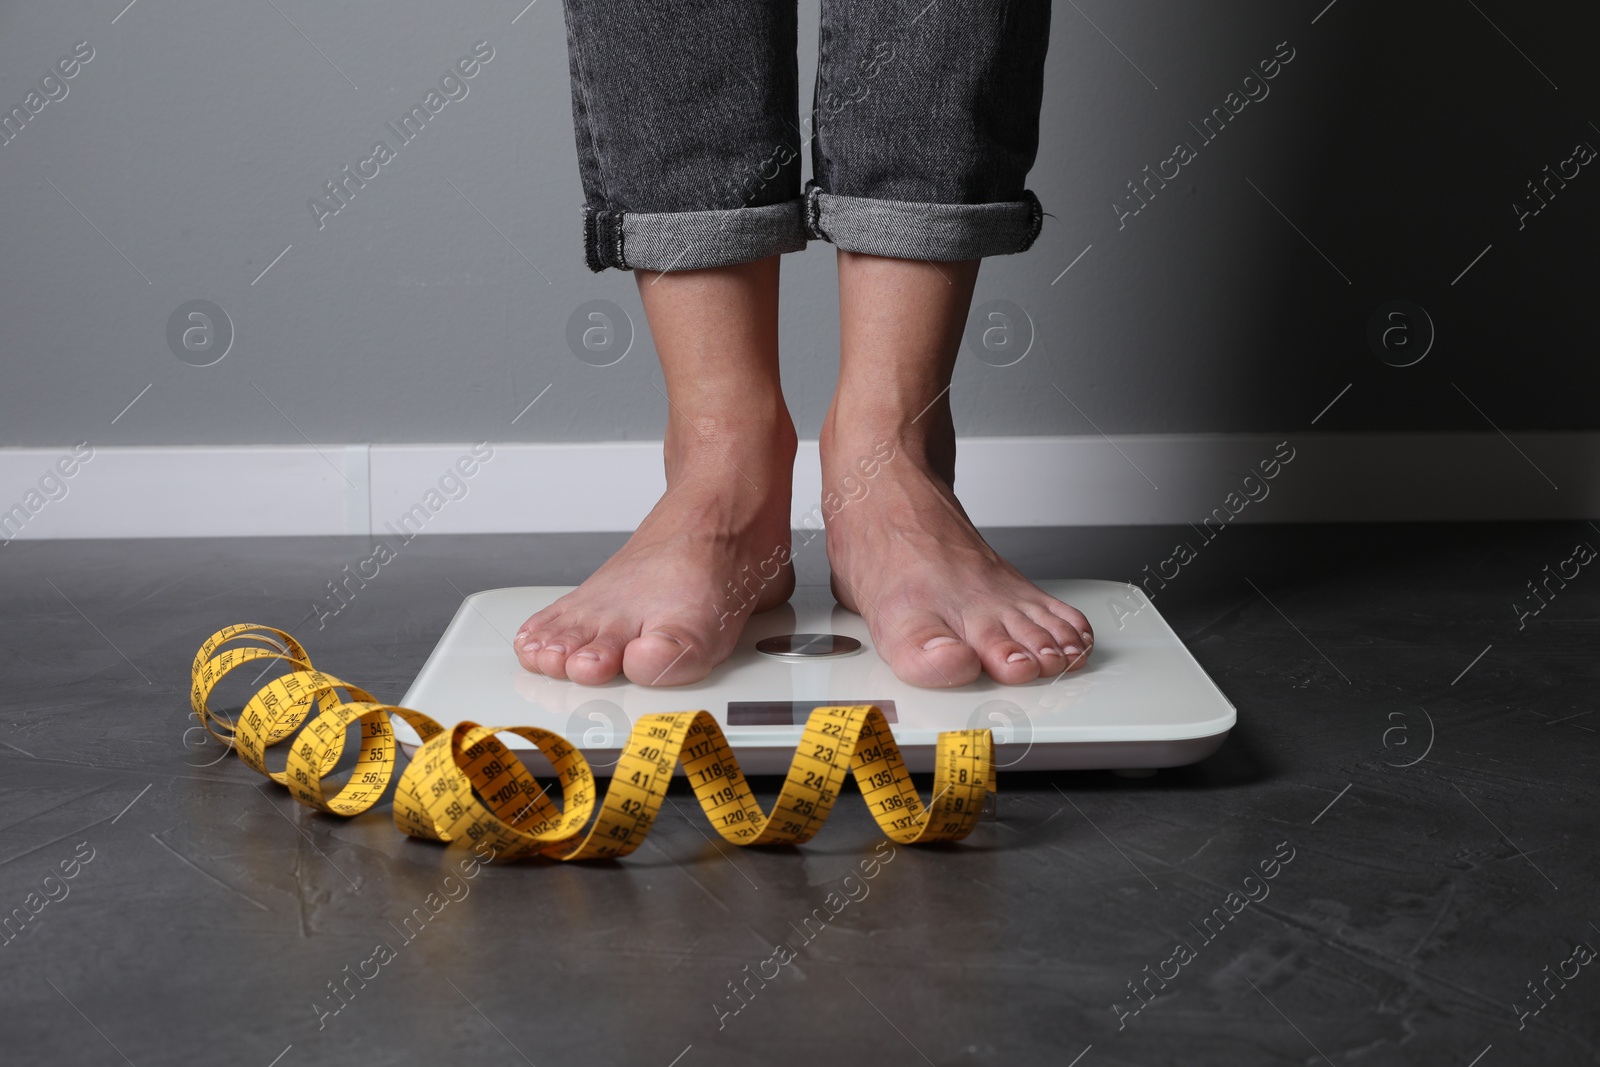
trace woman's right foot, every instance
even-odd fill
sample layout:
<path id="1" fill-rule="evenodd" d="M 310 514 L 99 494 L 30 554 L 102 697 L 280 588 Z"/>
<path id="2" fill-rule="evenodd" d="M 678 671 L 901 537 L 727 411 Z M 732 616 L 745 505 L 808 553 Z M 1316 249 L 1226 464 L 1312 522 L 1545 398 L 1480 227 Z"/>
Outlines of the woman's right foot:
<path id="1" fill-rule="evenodd" d="M 782 395 L 778 361 L 777 307 L 781 257 L 776 255 L 732 266 L 668 272 L 633 272 L 661 363 L 669 409 L 664 448 L 667 491 L 620 551 L 578 588 L 527 620 L 514 643 L 520 662 L 530 671 L 589 685 L 604 684 L 622 674 L 635 684 L 669 686 L 697 682 L 730 655 L 750 615 L 786 601 L 795 582 L 789 559 L 789 511 L 796 434 Z"/>
<path id="2" fill-rule="evenodd" d="M 667 491 L 623 547 L 578 588 L 528 619 L 513 643 L 521 664 L 530 671 L 587 685 L 601 685 L 622 674 L 635 684 L 669 686 L 697 682 L 730 655 L 749 616 L 786 602 L 795 586 L 790 553 L 790 494 L 796 443 L 793 426 L 785 409 L 765 418 L 745 413 L 726 421 L 670 419 L 666 445 Z"/>

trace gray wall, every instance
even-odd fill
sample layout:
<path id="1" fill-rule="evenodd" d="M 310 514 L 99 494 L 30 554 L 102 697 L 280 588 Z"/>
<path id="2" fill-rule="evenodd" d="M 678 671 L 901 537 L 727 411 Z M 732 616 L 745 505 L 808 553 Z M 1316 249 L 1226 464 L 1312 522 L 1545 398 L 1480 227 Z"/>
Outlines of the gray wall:
<path id="1" fill-rule="evenodd" d="M 441 4 L 162 0 L 0 4 L 0 108 L 17 107 L 59 58 L 87 39 L 95 56 L 0 152 L 0 445 L 260 443 L 659 438 L 665 425 L 656 367 L 630 274 L 590 275 L 579 250 L 579 202 L 559 0 L 538 0 L 513 24 L 523 0 Z M 1591 324 L 1600 165 L 1586 166 L 1519 229 L 1513 202 L 1582 140 L 1599 148 L 1594 4 L 1381 4 L 1377 0 L 1124 3 L 1084 0 L 1055 6 L 1040 159 L 1030 183 L 1052 215 L 1032 252 L 986 263 L 977 301 L 1008 300 L 1032 320 L 1033 346 L 1018 364 L 968 351 L 951 395 L 965 434 L 1122 433 L 1269 431 L 1303 426 L 1348 383 L 1354 384 L 1318 430 L 1467 430 L 1595 427 L 1599 380 Z M 785 382 L 803 435 L 815 436 L 835 377 L 836 305 L 832 249 L 816 244 L 784 261 Z M 482 38 L 496 51 L 469 88 L 320 231 L 306 204 Z M 566 342 L 569 315 L 596 298 L 627 308 L 641 335 L 622 362 L 600 368 L 577 360 Z M 1426 358 L 1411 367 L 1388 366 L 1365 337 L 1373 312 L 1396 298 L 1424 306 L 1438 334 Z M 190 367 L 168 350 L 168 318 L 196 298 L 217 303 L 233 322 L 232 350 L 214 366 Z M 1210 145 L 1190 130 L 1284 40 L 1296 56 Z M 1198 145 L 1198 157 L 1121 228 L 1111 204 L 1182 139 Z M 802 4 L 802 79 L 815 63 L 816 4 Z M 549 384 L 541 403 L 513 425 L 511 419 Z"/>

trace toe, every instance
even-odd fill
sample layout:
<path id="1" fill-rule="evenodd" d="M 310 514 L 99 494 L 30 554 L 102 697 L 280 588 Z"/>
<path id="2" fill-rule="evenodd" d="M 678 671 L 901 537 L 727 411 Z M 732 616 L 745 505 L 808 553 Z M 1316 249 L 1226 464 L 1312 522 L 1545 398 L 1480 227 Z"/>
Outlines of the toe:
<path id="1" fill-rule="evenodd" d="M 930 612 L 917 611 L 893 618 L 882 618 L 875 629 L 875 642 L 881 655 L 888 660 L 897 677 L 908 684 L 929 688 L 948 688 L 972 682 L 980 675 L 982 667 L 978 655 L 942 618 Z"/>
<path id="2" fill-rule="evenodd" d="M 1070 641 L 1064 641 L 1050 628 L 1040 625 L 1021 612 L 1009 613 L 1005 620 L 1005 628 L 1011 639 L 1030 652 L 1039 666 L 1039 673 L 1044 676 L 1055 676 L 1067 667 L 1068 657 L 1062 651 L 1062 644 L 1070 644 L 1078 635 L 1062 621 L 1058 626 L 1072 636 Z"/>
<path id="3" fill-rule="evenodd" d="M 605 629 L 591 642 L 577 649 L 566 658 L 565 667 L 568 678 L 582 685 L 600 685 L 609 681 L 622 671 L 625 648 L 634 634 L 614 629 Z"/>
<path id="4" fill-rule="evenodd" d="M 1013 638 L 1004 625 L 994 615 L 971 621 L 967 627 L 968 640 L 989 676 L 1002 684 L 1022 684 L 1036 679 L 1040 673 L 1040 663 L 1031 650 Z"/>
<path id="5" fill-rule="evenodd" d="M 1038 606 L 1050 614 L 1070 624 L 1079 634 L 1092 641 L 1092 629 L 1086 617 L 1077 609 L 1059 600 L 1040 593 Z"/>
<path id="6" fill-rule="evenodd" d="M 570 655 L 594 641 L 595 629 L 573 626 L 558 631 L 535 653 L 539 672 L 553 678 L 564 679 L 568 677 L 567 662 Z"/>
<path id="7" fill-rule="evenodd" d="M 1085 618 L 1080 627 L 1044 604 L 1034 604 L 1025 606 L 1024 614 L 1035 624 L 1050 632 L 1056 642 L 1055 647 L 1064 654 L 1065 670 L 1075 670 L 1083 667 L 1093 646 L 1093 634 Z M 1082 614 L 1073 609 L 1068 609 L 1080 618 Z M 1064 607 L 1059 601 L 1049 602 Z"/>
<path id="8" fill-rule="evenodd" d="M 710 655 L 706 642 L 672 626 L 661 626 L 647 631 L 627 643 L 622 660 L 624 674 L 634 683 L 649 686 L 670 686 L 690 684 L 705 678 L 715 664 Z"/>
<path id="9" fill-rule="evenodd" d="M 523 630 L 514 640 L 513 647 L 520 663 L 526 670 L 536 673 L 543 673 L 539 664 L 539 654 L 543 648 L 547 635 L 537 630 L 531 631 Z"/>
<path id="10" fill-rule="evenodd" d="M 513 640 L 513 647 L 519 661 L 524 668 L 532 672 L 541 673 L 537 654 L 558 630 L 559 613 L 552 606 L 535 614 L 524 623 Z"/>

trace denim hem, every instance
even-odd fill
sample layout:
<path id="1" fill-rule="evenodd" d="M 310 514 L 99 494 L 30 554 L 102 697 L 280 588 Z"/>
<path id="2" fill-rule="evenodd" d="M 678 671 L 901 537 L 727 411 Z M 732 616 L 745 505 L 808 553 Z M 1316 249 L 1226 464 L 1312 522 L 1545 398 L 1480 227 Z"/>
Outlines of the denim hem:
<path id="1" fill-rule="evenodd" d="M 622 243 L 621 213 L 597 209 L 586 205 L 583 209 L 583 241 L 586 264 L 592 272 L 601 272 L 609 266 L 620 266 L 624 262 Z"/>
<path id="2" fill-rule="evenodd" d="M 584 206 L 584 244 L 587 266 L 597 272 L 605 269 L 671 271 L 732 265 L 804 249 L 807 242 L 800 199 L 757 207 L 679 212 L 640 212 L 612 211 Z"/>
<path id="3" fill-rule="evenodd" d="M 924 260 L 953 261 L 1024 252 L 1032 245 L 1042 229 L 1043 208 L 1035 194 L 1025 190 L 1021 200 L 982 204 L 945 204 L 873 199 L 824 193 L 812 180 L 806 186 L 804 218 L 808 237 L 828 241 L 845 250 L 889 257 Z"/>

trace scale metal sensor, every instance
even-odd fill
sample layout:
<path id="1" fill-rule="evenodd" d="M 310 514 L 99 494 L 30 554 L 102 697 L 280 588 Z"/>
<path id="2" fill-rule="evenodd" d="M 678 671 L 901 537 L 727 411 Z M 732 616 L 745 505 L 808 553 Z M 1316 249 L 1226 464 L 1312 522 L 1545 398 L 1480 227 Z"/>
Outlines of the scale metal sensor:
<path id="1" fill-rule="evenodd" d="M 485 590 L 467 597 L 401 702 L 451 727 L 464 719 L 483 724 L 535 726 L 560 734 L 581 750 L 598 776 L 616 764 L 634 722 L 646 714 L 705 709 L 716 718 L 746 774 L 784 774 L 789 768 L 810 711 L 820 706 L 874 703 L 885 713 L 909 770 L 932 771 L 937 735 L 944 731 L 991 727 L 997 767 L 1020 770 L 1093 769 L 1145 771 L 1194 763 L 1216 751 L 1236 722 L 1236 711 L 1138 587 L 1107 580 L 1038 582 L 1040 589 L 1084 612 L 1095 632 L 1095 646 L 1084 669 L 1020 685 L 1002 685 L 984 675 L 967 686 L 931 690 L 902 683 L 876 654 L 864 618 L 837 605 L 826 586 L 798 587 L 788 603 L 750 618 L 732 656 L 693 686 L 647 687 L 619 678 L 598 687 L 531 674 L 516 659 L 511 640 L 527 619 L 573 587 L 531 586 Z M 403 721 L 394 721 L 396 737 L 410 748 L 421 741 Z M 518 735 L 500 736 L 509 748 L 532 748 Z"/>

